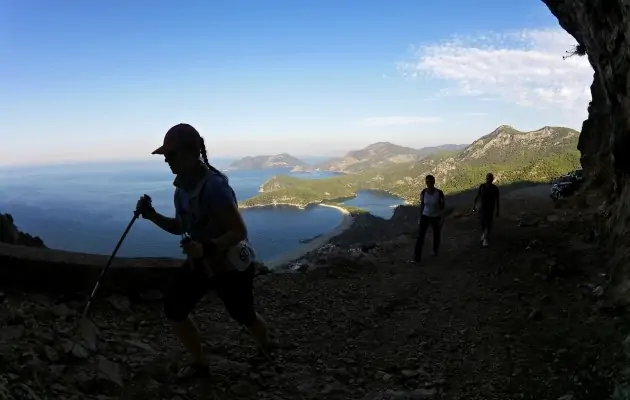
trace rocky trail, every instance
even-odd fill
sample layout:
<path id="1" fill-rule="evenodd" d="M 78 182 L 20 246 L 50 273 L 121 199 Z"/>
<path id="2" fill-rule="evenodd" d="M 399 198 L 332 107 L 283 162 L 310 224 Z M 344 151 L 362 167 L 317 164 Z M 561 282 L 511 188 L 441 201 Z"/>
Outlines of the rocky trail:
<path id="1" fill-rule="evenodd" d="M 365 250 L 332 248 L 326 254 L 312 255 L 312 262 L 323 266 L 301 274 L 273 274 L 257 278 L 256 300 L 282 346 L 277 353 L 276 369 L 268 365 L 253 367 L 248 360 L 257 351 L 240 327 L 229 319 L 218 300 L 209 294 L 194 316 L 203 333 L 211 359 L 212 379 L 177 382 L 173 373 L 186 357 L 163 318 L 159 293 L 146 293 L 136 302 L 118 294 L 96 302 L 90 318 L 94 323 L 77 327 L 84 298 L 56 298 L 33 293 L 8 293 L 0 297 L 0 399 L 459 399 L 605 399 L 611 394 L 623 356 L 623 341 L 630 328 L 624 316 L 609 305 L 601 285 L 607 281 L 604 264 L 590 240 L 590 214 L 571 209 L 553 209 L 547 200 L 515 196 L 505 200 L 491 248 L 479 249 L 476 217 L 456 213 L 445 223 L 442 253 L 420 265 L 408 263 L 415 237 L 406 233 Z"/>

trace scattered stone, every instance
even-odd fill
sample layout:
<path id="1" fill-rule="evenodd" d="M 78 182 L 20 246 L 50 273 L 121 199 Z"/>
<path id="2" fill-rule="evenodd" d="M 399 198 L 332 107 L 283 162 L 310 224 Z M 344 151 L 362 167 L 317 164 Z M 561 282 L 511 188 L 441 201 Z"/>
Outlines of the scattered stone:
<path id="1" fill-rule="evenodd" d="M 49 368 L 50 373 L 55 377 L 61 377 L 64 372 L 66 368 L 66 366 L 64 365 L 50 365 Z"/>
<path id="2" fill-rule="evenodd" d="M 344 368 L 329 368 L 328 370 L 327 368 L 327 373 L 333 376 L 338 379 L 347 379 L 351 378 L 352 374 L 346 369 Z"/>
<path id="3" fill-rule="evenodd" d="M 97 346 L 99 333 L 98 329 L 93 322 L 86 318 L 82 318 L 79 324 L 80 333 L 83 340 L 87 349 L 94 352 L 97 350 Z"/>
<path id="4" fill-rule="evenodd" d="M 107 301 L 117 310 L 121 312 L 125 312 L 129 311 L 130 306 L 130 302 L 128 298 L 125 296 L 114 294 L 107 298 Z"/>
<path id="5" fill-rule="evenodd" d="M 121 365 L 117 363 L 113 362 L 109 360 L 103 356 L 98 356 L 98 366 L 99 376 L 107 380 L 116 384 L 121 387 L 123 386 L 122 369 Z"/>
<path id="6" fill-rule="evenodd" d="M 26 328 L 22 325 L 15 325 L 13 326 L 7 326 L 0 328 L 0 341 L 11 341 L 21 339 L 24 334 Z"/>
<path id="7" fill-rule="evenodd" d="M 155 350 L 149 345 L 145 343 L 139 342 L 141 341 L 131 340 L 126 340 L 125 342 L 130 345 L 137 348 L 141 349 L 149 353 L 154 354 Z"/>
<path id="8" fill-rule="evenodd" d="M 539 320 L 541 317 L 542 315 L 539 309 L 533 309 L 528 316 L 528 320 Z"/>
<path id="9" fill-rule="evenodd" d="M 418 400 L 434 398 L 437 394 L 437 390 L 435 389 L 430 389 L 418 388 L 420 389 L 416 389 L 411 392 L 409 398 L 413 400 Z"/>
<path id="10" fill-rule="evenodd" d="M 46 345 L 44 348 L 44 352 L 48 360 L 54 363 L 58 361 L 59 359 L 59 357 L 55 349 L 50 346 Z"/>
<path id="11" fill-rule="evenodd" d="M 74 345 L 75 344 L 71 341 L 67 339 L 62 339 L 59 344 L 59 346 L 64 354 L 67 354 L 72 352 Z"/>
<path id="12" fill-rule="evenodd" d="M 230 389 L 232 392 L 238 396 L 248 396 L 256 392 L 256 389 L 250 384 L 247 381 L 243 380 L 239 380 L 236 384 L 232 385 Z"/>
<path id="13" fill-rule="evenodd" d="M 27 399 L 37 400 L 41 400 L 41 397 L 33 391 L 33 389 L 26 384 L 20 382 L 19 387 L 24 390 Z"/>
<path id="14" fill-rule="evenodd" d="M 146 292 L 145 292 L 140 295 L 141 300 L 145 301 L 146 302 L 155 302 L 163 300 L 164 296 L 162 292 L 157 290 L 151 290 Z"/>
<path id="15" fill-rule="evenodd" d="M 66 318 L 69 316 L 74 314 L 74 311 L 70 309 L 67 305 L 62 303 L 52 308 L 52 312 L 56 317 L 61 318 Z"/>
<path id="16" fill-rule="evenodd" d="M 77 343 L 73 345 L 72 350 L 72 355 L 77 358 L 80 359 L 86 359 L 89 357 L 89 353 L 87 349 L 80 343 Z"/>
<path id="17" fill-rule="evenodd" d="M 400 390 L 397 390 L 390 389 L 386 390 L 385 395 L 389 399 L 393 399 L 391 400 L 398 399 L 407 399 L 408 397 L 408 392 Z"/>
<path id="18" fill-rule="evenodd" d="M 598 298 L 602 298 L 605 292 L 605 291 L 604 287 L 600 285 L 600 286 L 595 287 L 595 288 L 592 293 L 593 297 Z"/>
<path id="19" fill-rule="evenodd" d="M 417 377 L 424 371 L 421 369 L 411 370 L 407 369 L 406 370 L 402 370 L 401 373 L 404 377 L 408 379 Z"/>
<path id="20" fill-rule="evenodd" d="M 321 389 L 319 393 L 323 395 L 345 394 L 351 393 L 350 392 L 350 390 L 341 384 L 337 382 L 332 382 L 334 383 L 329 383 L 325 384 L 323 388 Z"/>
<path id="21" fill-rule="evenodd" d="M 315 385 L 313 381 L 305 381 L 307 382 L 303 382 L 297 386 L 297 390 L 300 392 L 305 393 L 313 393 L 314 391 L 314 387 Z"/>

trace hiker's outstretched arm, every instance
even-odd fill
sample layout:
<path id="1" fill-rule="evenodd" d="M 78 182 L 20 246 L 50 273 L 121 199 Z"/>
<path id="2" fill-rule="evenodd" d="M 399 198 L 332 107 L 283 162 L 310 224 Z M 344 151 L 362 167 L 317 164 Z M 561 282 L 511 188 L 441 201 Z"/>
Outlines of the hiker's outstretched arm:
<path id="1" fill-rule="evenodd" d="M 441 191 L 440 190 L 439 203 L 440 210 L 444 210 L 445 208 L 445 196 L 443 192 Z"/>
<path id="2" fill-rule="evenodd" d="M 170 218 L 160 214 L 157 212 L 153 212 L 147 216 L 147 219 L 154 223 L 156 225 L 163 230 L 169 233 L 176 235 L 182 234 L 183 230 L 181 224 L 179 220 L 175 218 Z"/>

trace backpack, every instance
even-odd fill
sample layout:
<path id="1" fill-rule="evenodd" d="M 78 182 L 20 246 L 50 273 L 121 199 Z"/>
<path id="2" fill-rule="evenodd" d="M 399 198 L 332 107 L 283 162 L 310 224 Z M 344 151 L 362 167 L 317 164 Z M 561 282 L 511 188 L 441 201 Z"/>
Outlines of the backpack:
<path id="1" fill-rule="evenodd" d="M 207 176 L 199 182 L 193 190 L 186 195 L 180 187 L 177 187 L 175 191 L 175 200 L 176 204 L 181 204 L 188 196 L 188 208 L 184 207 L 178 207 L 183 210 L 187 209 L 187 212 L 181 215 L 181 221 L 185 232 L 189 232 L 194 227 L 198 226 L 205 227 L 212 221 L 211 215 L 204 215 L 200 206 L 200 196 L 207 183 L 209 178 L 215 173 L 209 170 Z M 226 257 L 231 266 L 240 271 L 247 269 L 256 260 L 256 252 L 249 242 L 248 238 L 242 241 L 227 251 Z M 236 195 L 234 197 L 236 202 Z"/>

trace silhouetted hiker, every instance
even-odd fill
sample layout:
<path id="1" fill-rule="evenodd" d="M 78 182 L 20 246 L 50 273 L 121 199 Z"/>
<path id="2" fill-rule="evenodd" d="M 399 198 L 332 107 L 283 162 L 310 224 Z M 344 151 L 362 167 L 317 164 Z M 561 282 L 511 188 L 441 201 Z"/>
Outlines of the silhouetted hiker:
<path id="1" fill-rule="evenodd" d="M 415 247 L 414 262 L 420 262 L 422 258 L 422 252 L 427 229 L 431 226 L 433 233 L 433 255 L 437 256 L 439 252 L 441 234 L 442 218 L 442 213 L 445 207 L 445 197 L 443 192 L 439 189 L 435 188 L 435 178 L 431 175 L 427 175 L 425 179 L 426 187 L 420 192 L 420 207 L 421 215 L 419 225 L 419 232 Z"/>
<path id="2" fill-rule="evenodd" d="M 194 127 L 187 124 L 178 124 L 169 129 L 164 138 L 163 145 L 152 153 L 164 155 L 165 161 L 176 176 L 174 181 L 176 218 L 165 217 L 155 211 L 149 198 L 143 196 L 138 202 L 137 206 L 143 217 L 167 232 L 178 235 L 189 235 L 189 240 L 182 240 L 182 248 L 188 259 L 177 272 L 172 284 L 171 292 L 166 295 L 164 307 L 165 315 L 172 322 L 177 335 L 192 355 L 193 362 L 179 373 L 184 377 L 207 372 L 208 363 L 204 355 L 198 331 L 188 316 L 200 299 L 210 290 L 214 290 L 222 301 L 231 317 L 248 329 L 263 351 L 269 348 L 269 341 L 266 321 L 254 311 L 253 287 L 254 269 L 253 260 L 256 254 L 247 241 L 247 229 L 239 212 L 236 198 L 226 176 L 209 164 L 203 139 Z"/>
<path id="3" fill-rule="evenodd" d="M 499 217 L 499 190 L 497 186 L 493 184 L 494 177 L 492 173 L 488 173 L 486 176 L 486 181 L 479 188 L 473 204 L 473 210 L 475 210 L 478 200 L 481 200 L 480 218 L 482 233 L 481 240 L 481 244 L 484 248 L 488 246 L 488 240 L 493 224 L 495 209 L 496 207 L 496 216 Z"/>

